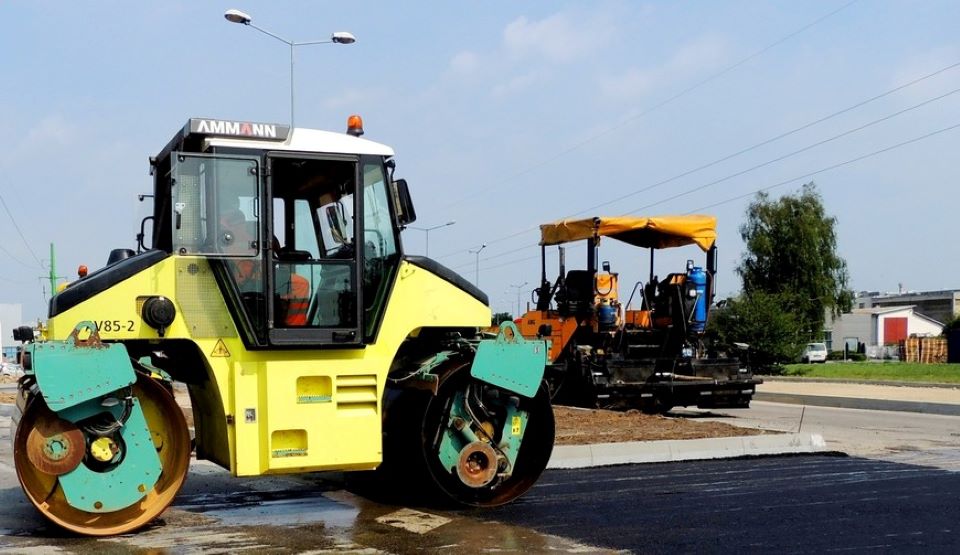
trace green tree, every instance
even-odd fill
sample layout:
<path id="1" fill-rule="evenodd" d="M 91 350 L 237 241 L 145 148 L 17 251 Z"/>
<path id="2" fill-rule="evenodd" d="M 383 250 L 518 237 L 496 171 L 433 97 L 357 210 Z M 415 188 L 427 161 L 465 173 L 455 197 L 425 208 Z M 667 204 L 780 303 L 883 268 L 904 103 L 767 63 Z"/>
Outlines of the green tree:
<path id="1" fill-rule="evenodd" d="M 500 324 L 505 321 L 512 321 L 513 319 L 512 315 L 508 312 L 497 312 L 492 315 L 492 324 L 495 326 Z"/>
<path id="2" fill-rule="evenodd" d="M 755 371 L 770 372 L 775 370 L 778 365 L 795 361 L 800 355 L 801 347 L 805 342 L 798 339 L 801 335 L 802 325 L 794 314 L 783 310 L 784 295 L 755 291 L 727 301 L 723 307 L 714 310 L 711 314 L 708 331 L 719 345 L 732 346 L 735 341 L 749 344 L 749 364 Z"/>
<path id="3" fill-rule="evenodd" d="M 743 291 L 749 298 L 756 293 L 777 295 L 781 309 L 793 315 L 799 323 L 802 337 L 798 337 L 798 342 L 821 338 L 826 312 L 837 315 L 850 309 L 854 297 L 848 286 L 849 278 L 845 261 L 836 252 L 835 218 L 827 215 L 820 195 L 812 182 L 803 186 L 799 194 L 785 196 L 772 201 L 766 193 L 760 193 L 747 209 L 747 220 L 739 229 L 747 249 L 737 270 L 743 281 Z"/>
<path id="4" fill-rule="evenodd" d="M 955 316 L 944 324 L 942 335 L 947 336 L 954 330 L 960 330 L 960 316 Z"/>

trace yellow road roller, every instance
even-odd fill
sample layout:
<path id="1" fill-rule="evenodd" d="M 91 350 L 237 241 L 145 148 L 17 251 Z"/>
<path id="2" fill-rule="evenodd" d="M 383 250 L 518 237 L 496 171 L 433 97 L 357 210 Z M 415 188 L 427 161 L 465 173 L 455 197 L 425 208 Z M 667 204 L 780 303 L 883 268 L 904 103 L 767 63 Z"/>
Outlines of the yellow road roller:
<path id="1" fill-rule="evenodd" d="M 106 266 L 70 284 L 50 299 L 48 321 L 37 329 L 21 328 L 14 334 L 25 343 L 13 438 L 16 471 L 27 498 L 48 520 L 76 533 L 96 536 L 126 533 L 148 523 L 170 505 L 187 475 L 192 452 L 240 476 L 323 471 L 377 471 L 384 489 L 406 489 L 458 504 L 487 507 L 512 501 L 532 486 L 547 464 L 554 442 L 553 414 L 543 377 L 549 343 L 524 337 L 508 323 L 494 336 L 477 332 L 492 320 L 487 296 L 461 276 L 428 258 L 403 254 L 401 231 L 416 218 L 406 180 L 394 178 L 393 149 L 363 138 L 360 118 L 351 116 L 346 134 L 247 121 L 192 118 L 149 163 L 154 182 L 153 213 L 142 222 L 136 249 L 113 249 Z M 194 434 L 174 396 L 181 383 L 189 394 Z"/>

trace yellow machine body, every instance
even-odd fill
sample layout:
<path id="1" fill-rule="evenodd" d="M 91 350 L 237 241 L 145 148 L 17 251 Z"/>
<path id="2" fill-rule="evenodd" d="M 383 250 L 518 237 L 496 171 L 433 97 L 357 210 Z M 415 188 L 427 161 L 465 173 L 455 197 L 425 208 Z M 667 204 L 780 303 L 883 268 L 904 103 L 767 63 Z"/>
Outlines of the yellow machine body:
<path id="1" fill-rule="evenodd" d="M 65 340 L 80 321 L 95 321 L 103 341 L 190 341 L 202 355 L 203 366 L 183 371 L 205 373 L 209 386 L 190 385 L 198 452 L 239 476 L 332 469 L 355 470 L 376 468 L 382 460 L 381 407 L 386 377 L 401 342 L 426 327 L 476 327 L 489 325 L 491 316 L 489 307 L 425 269 L 402 262 L 376 342 L 363 347 L 302 350 L 248 350 L 243 343 L 205 258 L 172 256 L 49 320 L 47 330 L 48 339 Z M 162 337 L 140 317 L 143 298 L 158 295 L 174 300 L 178 315 Z"/>
<path id="2" fill-rule="evenodd" d="M 406 180 L 392 177 L 396 164 L 390 147 L 350 135 L 253 122 L 192 118 L 149 163 L 154 180 L 154 212 L 142 220 L 137 249 L 113 249 L 104 267 L 68 285 L 50 299 L 49 320 L 38 335 L 22 330 L 25 376 L 19 383 L 13 452 L 18 479 L 30 503 L 51 522 L 77 533 L 97 536 L 127 533 L 149 523 L 169 506 L 188 475 L 191 450 L 239 476 L 334 470 L 376 472 L 357 479 L 389 484 L 366 493 L 388 490 L 419 503 L 439 499 L 476 507 L 508 503 L 531 488 L 547 465 L 553 447 L 554 425 L 549 393 L 543 381 L 549 343 L 526 340 L 511 322 L 492 339 L 478 332 L 492 322 L 487 296 L 461 276 L 428 258 L 404 254 L 401 232 L 417 218 Z"/>

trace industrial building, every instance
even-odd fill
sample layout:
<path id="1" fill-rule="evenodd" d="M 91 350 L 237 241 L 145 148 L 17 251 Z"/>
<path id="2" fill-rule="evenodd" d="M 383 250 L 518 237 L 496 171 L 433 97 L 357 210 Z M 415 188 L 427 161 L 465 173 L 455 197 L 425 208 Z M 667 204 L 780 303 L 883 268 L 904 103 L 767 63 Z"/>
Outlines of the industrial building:
<path id="1" fill-rule="evenodd" d="M 853 307 L 857 309 L 913 306 L 916 313 L 923 315 L 938 322 L 946 323 L 960 315 L 960 290 L 941 290 L 928 292 L 902 291 L 897 293 L 861 292 L 856 297 Z"/>

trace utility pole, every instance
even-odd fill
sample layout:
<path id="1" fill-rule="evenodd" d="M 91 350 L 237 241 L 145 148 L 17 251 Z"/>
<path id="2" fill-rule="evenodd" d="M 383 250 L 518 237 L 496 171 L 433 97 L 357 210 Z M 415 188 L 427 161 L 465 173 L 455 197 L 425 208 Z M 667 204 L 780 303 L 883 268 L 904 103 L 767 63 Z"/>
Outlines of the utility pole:
<path id="1" fill-rule="evenodd" d="M 56 269 L 55 252 L 54 243 L 51 242 L 50 247 L 50 267 L 49 272 L 50 288 L 51 296 L 56 295 L 56 284 L 57 278 Z"/>
<path id="2" fill-rule="evenodd" d="M 517 299 L 517 312 L 515 317 L 520 317 L 523 313 L 521 306 L 521 289 L 529 283 L 526 281 L 518 285 L 510 285 L 510 287 L 516 289 Z"/>

